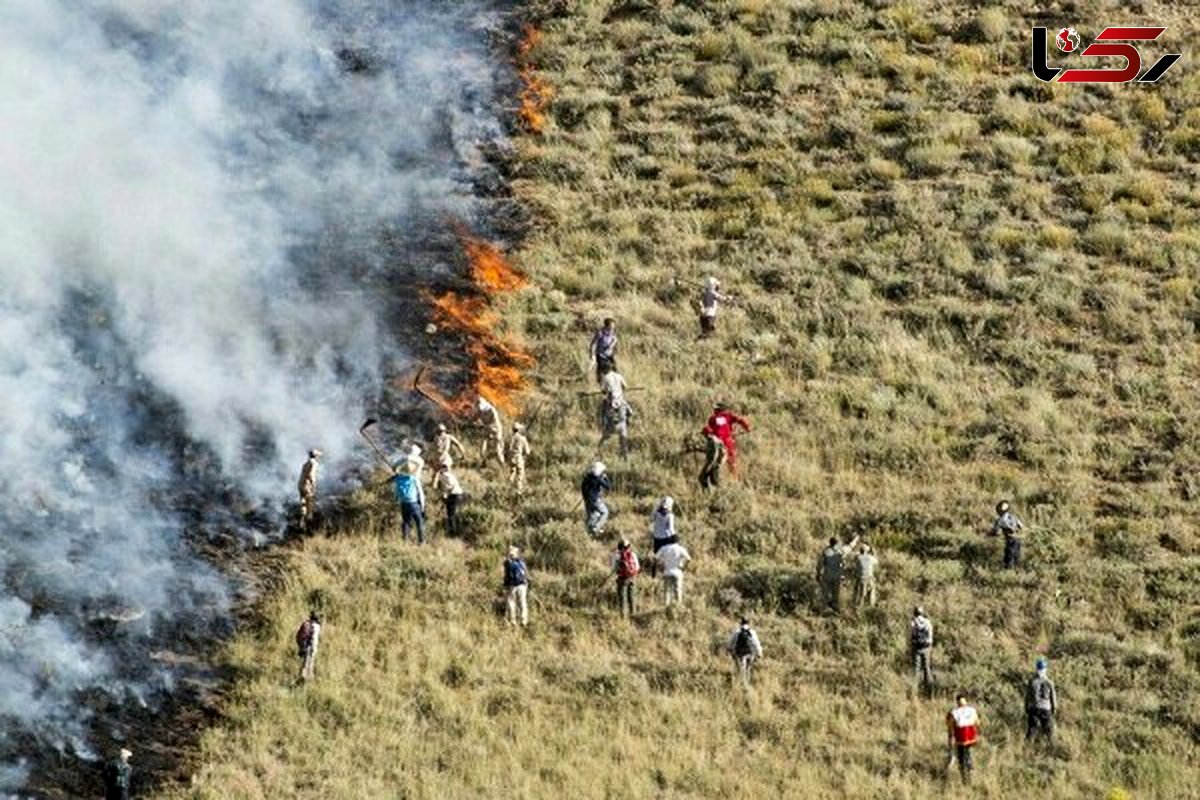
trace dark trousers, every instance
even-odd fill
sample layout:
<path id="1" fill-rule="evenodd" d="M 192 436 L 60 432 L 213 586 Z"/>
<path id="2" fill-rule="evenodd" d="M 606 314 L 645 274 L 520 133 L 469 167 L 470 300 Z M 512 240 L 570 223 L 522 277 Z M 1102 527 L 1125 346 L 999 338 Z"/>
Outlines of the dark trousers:
<path id="1" fill-rule="evenodd" d="M 1048 742 L 1053 740 L 1054 728 L 1053 714 L 1050 709 L 1027 709 L 1027 722 L 1026 741 L 1031 740 L 1039 735 L 1044 736 Z"/>
<path id="2" fill-rule="evenodd" d="M 1005 541 L 1003 567 L 1007 569 L 1011 569 L 1015 568 L 1019 565 L 1021 554 L 1021 541 L 1015 537 L 1006 537 Z"/>
<path id="3" fill-rule="evenodd" d="M 973 745 L 956 745 L 956 753 L 963 782 L 967 784 L 970 780 L 970 774 L 973 769 L 973 762 L 972 753 Z"/>
<path id="4" fill-rule="evenodd" d="M 635 584 L 633 579 L 629 579 L 617 578 L 617 593 L 618 603 L 622 616 L 629 618 L 636 612 L 636 599 Z"/>
<path id="5" fill-rule="evenodd" d="M 451 536 L 457 536 L 459 532 L 459 526 L 457 516 L 458 510 L 463 496 L 455 493 L 444 497 L 444 505 L 446 517 L 446 526 L 447 534 Z"/>
<path id="6" fill-rule="evenodd" d="M 425 544 L 424 517 L 423 510 L 419 504 L 406 502 L 401 504 L 402 525 L 401 526 L 402 538 L 408 541 L 410 527 L 415 525 L 418 544 Z"/>
<path id="7" fill-rule="evenodd" d="M 919 688 L 927 694 L 932 692 L 934 680 L 932 670 L 930 647 L 918 648 L 913 647 L 911 652 L 914 674 Z"/>
<path id="8" fill-rule="evenodd" d="M 616 371 L 616 367 L 615 356 L 608 357 L 597 355 L 596 360 L 596 376 L 597 382 L 601 382 L 604 375 L 609 372 Z"/>
<path id="9" fill-rule="evenodd" d="M 706 460 L 699 477 L 699 481 L 703 489 L 715 488 L 719 486 L 720 474 L 720 469 L 724 459 L 724 449 L 720 442 L 712 438 L 706 438 L 706 448 L 705 452 Z"/>
<path id="10" fill-rule="evenodd" d="M 711 316 L 701 315 L 699 318 L 702 337 L 707 337 L 714 333 L 716 329 L 716 320 L 715 316 Z"/>

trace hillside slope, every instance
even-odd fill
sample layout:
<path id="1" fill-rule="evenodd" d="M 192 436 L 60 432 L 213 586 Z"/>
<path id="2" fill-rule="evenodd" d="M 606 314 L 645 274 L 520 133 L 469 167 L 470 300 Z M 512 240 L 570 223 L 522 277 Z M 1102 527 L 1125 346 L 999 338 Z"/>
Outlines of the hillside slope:
<path id="1" fill-rule="evenodd" d="M 984 719 L 975 797 L 1189 797 L 1200 783 L 1200 542 L 1198 425 L 1200 282 L 1198 75 L 1184 61 L 1155 86 L 1088 87 L 1039 84 L 1027 71 L 1029 19 L 1017 4 L 786 2 L 531 2 L 542 37 L 530 55 L 555 95 L 542 134 L 521 137 L 513 187 L 537 222 L 519 257 L 535 285 L 507 302 L 507 329 L 539 356 L 532 399 L 533 491 L 519 504 L 494 469 L 467 468 L 470 535 L 423 549 L 400 544 L 385 496 L 361 497 L 362 527 L 304 541 L 261 624 L 230 645 L 229 660 L 247 675 L 229 700 L 227 722 L 205 734 L 191 786 L 167 790 L 165 797 L 929 797 L 944 793 L 944 713 L 958 687 L 976 697 Z M 649 508 L 665 492 L 679 498 L 681 534 L 696 558 L 685 610 L 668 617 L 643 581 L 643 612 L 631 626 L 618 621 L 600 590 L 606 545 L 587 541 L 573 508 L 579 475 L 597 453 L 585 349 L 590 331 L 608 314 L 620 320 L 622 372 L 638 387 L 636 449 L 627 462 L 603 451 L 617 484 L 612 529 L 645 544 Z M 879 608 L 837 619 L 816 612 L 813 564 L 823 540 L 859 534 L 878 547 L 883 570 Z M 679 451 L 720 396 L 752 419 L 741 476 L 709 499 L 695 486 L 698 456 Z M 1049 657 L 1063 705 L 1059 740 L 1049 753 L 1024 749 L 1021 686 L 1037 654 Z M 525 545 L 534 575 L 533 626 L 526 636 L 503 628 L 493 606 L 504 545 Z M 912 694 L 904 650 L 908 611 L 921 602 L 937 623 L 939 695 L 927 701 Z M 1151 2 L 1136 20 L 1116 4 L 1094 3 L 1048 26 L 1153 23 L 1171 26 L 1163 48 L 1196 49 L 1186 11 Z M 752 614 L 768 651 L 753 694 L 733 690 L 720 644 L 741 612 Z M 314 600 L 328 616 L 317 683 L 293 689 L 290 633 Z M 1007 497 L 1030 524 L 1024 570 L 1001 573 L 999 543 L 985 535 L 995 501 Z M 742 298 L 712 340 L 696 341 L 693 282 L 713 273 Z"/>

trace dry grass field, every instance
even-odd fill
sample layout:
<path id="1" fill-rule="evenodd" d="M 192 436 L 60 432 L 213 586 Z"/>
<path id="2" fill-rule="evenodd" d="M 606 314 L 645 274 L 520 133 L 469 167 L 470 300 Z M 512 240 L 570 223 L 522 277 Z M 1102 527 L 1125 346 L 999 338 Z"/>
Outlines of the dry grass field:
<path id="1" fill-rule="evenodd" d="M 230 694 L 223 723 L 203 734 L 191 784 L 165 787 L 163 798 L 917 798 L 967 795 L 945 771 L 944 715 L 959 688 L 975 697 L 984 721 L 973 798 L 1183 798 L 1200 796 L 1200 343 L 1200 120 L 1195 11 L 1183 4 L 1082 2 L 1035 20 L 1024 3 L 854 2 L 847 0 L 533 0 L 526 11 L 543 35 L 528 56 L 554 92 L 542 133 L 519 136 L 511 186 L 535 221 L 516 258 L 532 285 L 504 300 L 505 331 L 538 357 L 530 399 L 533 490 L 518 503 L 497 469 L 467 465 L 468 535 L 421 549 L 401 542 L 386 493 L 354 497 L 363 524 L 298 543 L 291 572 L 227 651 L 227 660 L 246 676 Z M 695 558 L 685 609 L 669 615 L 644 577 L 641 614 L 622 623 L 602 586 L 608 543 L 589 542 L 574 505 L 581 473 L 599 453 L 616 481 L 610 534 L 628 533 L 644 551 L 652 502 L 666 492 L 678 498 L 680 534 Z M 1104 25 L 1163 23 L 1169 32 L 1145 54 L 1181 47 L 1185 58 L 1154 87 L 1040 84 L 1028 71 L 1029 27 L 1075 24 L 1087 40 Z M 636 392 L 635 451 L 623 461 L 612 443 L 598 452 L 585 346 L 603 316 L 619 319 L 621 369 Z M 865 535 L 882 559 L 879 607 L 835 617 L 818 612 L 813 571 L 823 541 Z M 739 478 L 706 497 L 695 481 L 701 457 L 680 451 L 720 397 L 751 418 Z M 1059 738 L 1050 750 L 1025 747 L 1022 686 L 1038 654 L 1049 658 L 1062 703 Z M 532 627 L 524 634 L 504 628 L 496 610 L 502 556 L 509 541 L 525 546 L 533 576 Z M 905 658 L 907 617 L 922 602 L 938 627 L 936 697 L 915 696 Z M 734 689 L 721 645 L 742 612 L 754 618 L 767 652 L 751 694 Z M 295 689 L 291 633 L 314 601 L 327 615 L 317 682 Z M 740 298 L 713 339 L 698 342 L 692 286 L 711 273 Z M 1000 542 L 985 534 L 1001 497 L 1029 522 L 1024 569 L 1000 571 Z"/>

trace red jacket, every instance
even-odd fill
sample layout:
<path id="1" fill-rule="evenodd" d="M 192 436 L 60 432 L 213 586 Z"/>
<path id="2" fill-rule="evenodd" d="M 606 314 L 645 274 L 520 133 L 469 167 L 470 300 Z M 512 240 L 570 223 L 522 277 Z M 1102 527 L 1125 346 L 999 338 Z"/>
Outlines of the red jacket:
<path id="1" fill-rule="evenodd" d="M 705 433 L 710 433 L 727 443 L 733 440 L 733 427 L 737 425 L 747 432 L 751 430 L 748 421 L 726 409 L 718 408 L 712 413 L 704 430 Z"/>

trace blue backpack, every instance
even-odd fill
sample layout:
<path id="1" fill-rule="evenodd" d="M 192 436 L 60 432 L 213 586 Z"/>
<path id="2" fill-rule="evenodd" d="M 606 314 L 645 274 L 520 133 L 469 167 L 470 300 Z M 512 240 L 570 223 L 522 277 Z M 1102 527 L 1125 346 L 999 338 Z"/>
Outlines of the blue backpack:
<path id="1" fill-rule="evenodd" d="M 505 585 L 509 587 L 523 585 L 528 582 L 526 565 L 522 559 L 507 559 L 505 562 Z"/>

